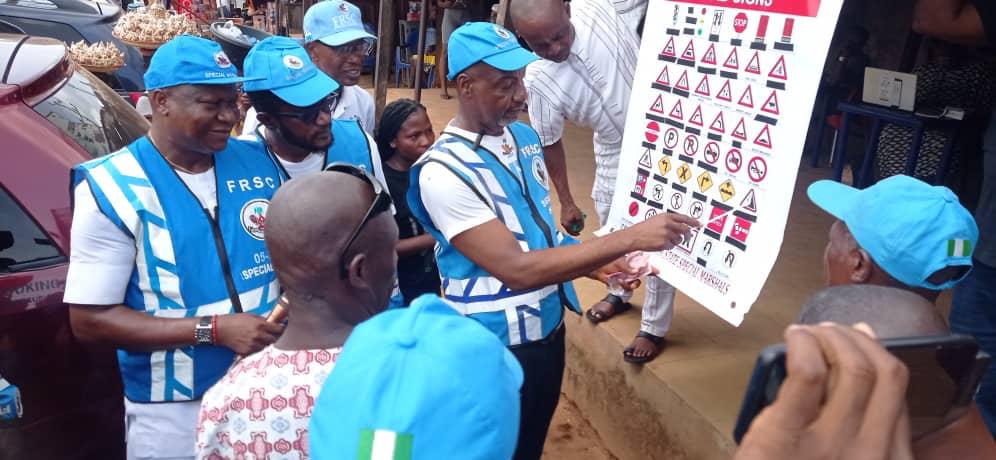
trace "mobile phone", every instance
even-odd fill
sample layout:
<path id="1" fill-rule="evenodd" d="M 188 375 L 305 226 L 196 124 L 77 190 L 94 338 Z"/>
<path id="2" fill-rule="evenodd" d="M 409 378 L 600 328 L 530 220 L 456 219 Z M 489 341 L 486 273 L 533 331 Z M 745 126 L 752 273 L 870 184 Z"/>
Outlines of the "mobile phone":
<path id="1" fill-rule="evenodd" d="M 980 351 L 974 337 L 962 335 L 945 335 L 889 339 L 881 340 L 882 345 L 902 361 L 909 370 L 909 381 L 906 398 L 914 438 L 935 431 L 963 415 L 970 404 L 978 387 L 983 374 L 990 364 L 990 355 Z M 767 347 L 760 353 L 749 383 L 733 433 L 735 442 L 739 444 L 756 416 L 774 401 L 786 376 L 784 343 Z"/>

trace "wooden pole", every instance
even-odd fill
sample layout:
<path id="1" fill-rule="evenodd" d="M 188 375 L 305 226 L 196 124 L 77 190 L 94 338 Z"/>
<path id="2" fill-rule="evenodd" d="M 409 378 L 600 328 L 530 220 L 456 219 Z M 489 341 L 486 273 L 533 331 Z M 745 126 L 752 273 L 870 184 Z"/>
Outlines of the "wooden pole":
<path id="1" fill-rule="evenodd" d="M 390 67 L 393 54 L 394 32 L 397 26 L 394 0 L 380 0 L 378 34 L 375 73 L 375 110 L 376 116 L 378 120 L 386 104 L 387 92 L 390 73 Z"/>
<path id="2" fill-rule="evenodd" d="M 426 25 L 428 2 L 427 0 L 421 0 L 419 26 L 419 35 L 418 39 L 416 64 L 413 73 L 415 77 L 414 88 L 414 99 L 420 103 L 421 97 L 423 69 L 425 52 L 425 43 Z"/>
<path id="3" fill-rule="evenodd" d="M 498 11 L 496 17 L 496 24 L 508 28 L 508 14 L 509 0 L 500 0 L 499 5 Z"/>

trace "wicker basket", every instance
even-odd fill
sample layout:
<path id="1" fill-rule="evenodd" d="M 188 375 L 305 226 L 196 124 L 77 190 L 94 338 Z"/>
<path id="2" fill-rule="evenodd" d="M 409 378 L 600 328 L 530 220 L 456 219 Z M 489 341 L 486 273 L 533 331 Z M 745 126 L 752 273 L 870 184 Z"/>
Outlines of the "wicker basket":
<path id="1" fill-rule="evenodd" d="M 80 66 L 93 73 L 104 73 L 108 74 L 113 73 L 119 69 L 123 67 L 123 65 L 113 66 L 99 66 L 83 64 L 79 64 Z"/>

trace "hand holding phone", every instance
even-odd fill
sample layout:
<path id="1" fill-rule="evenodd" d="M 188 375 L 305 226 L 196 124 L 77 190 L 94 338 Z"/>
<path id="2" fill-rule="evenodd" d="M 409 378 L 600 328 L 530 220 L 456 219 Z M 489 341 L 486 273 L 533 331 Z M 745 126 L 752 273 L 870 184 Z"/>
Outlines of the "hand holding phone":
<path id="1" fill-rule="evenodd" d="M 859 330 L 838 325 L 792 326 L 786 332 L 782 356 L 787 374 L 777 392 L 777 398 L 754 418 L 735 456 L 738 460 L 762 460 L 842 458 L 912 459 L 909 420 L 906 414 L 905 394 L 909 376 L 905 364 L 869 336 Z"/>

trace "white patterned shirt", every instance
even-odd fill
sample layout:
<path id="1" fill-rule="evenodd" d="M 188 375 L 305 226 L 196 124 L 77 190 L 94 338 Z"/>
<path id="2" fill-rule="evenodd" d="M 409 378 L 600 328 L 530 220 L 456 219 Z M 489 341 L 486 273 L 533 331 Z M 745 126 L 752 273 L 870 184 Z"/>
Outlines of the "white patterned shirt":
<path id="1" fill-rule="evenodd" d="M 632 25 L 616 8 L 637 8 L 625 2 L 613 3 L 607 0 L 573 0 L 571 4 L 571 21 L 576 35 L 568 59 L 561 63 L 544 60 L 535 61 L 527 67 L 524 82 L 527 88 L 530 123 L 539 135 L 544 147 L 555 143 L 562 138 L 565 118 L 575 124 L 593 129 L 596 166 L 596 177 L 593 197 L 598 201 L 605 201 L 613 191 L 625 122 L 639 51 L 639 39 Z"/>
<path id="2" fill-rule="evenodd" d="M 203 395 L 197 427 L 197 458 L 210 460 L 266 458 L 272 460 L 290 459 L 297 460 L 308 458 L 308 427 L 314 404 L 327 377 L 332 370 L 342 348 L 286 351 L 271 345 L 262 350 L 237 362 L 218 383 Z"/>

